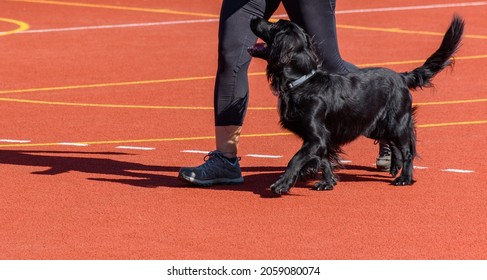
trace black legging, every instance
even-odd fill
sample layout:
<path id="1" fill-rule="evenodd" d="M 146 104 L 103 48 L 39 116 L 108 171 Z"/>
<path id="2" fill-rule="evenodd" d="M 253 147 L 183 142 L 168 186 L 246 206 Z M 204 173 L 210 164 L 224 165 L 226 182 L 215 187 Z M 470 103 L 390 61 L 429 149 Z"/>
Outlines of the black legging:
<path id="1" fill-rule="evenodd" d="M 250 29 L 250 19 L 254 16 L 264 17 L 268 20 L 278 7 L 281 0 L 223 0 L 220 16 L 218 54 L 218 67 L 215 86 L 214 99 L 215 126 L 222 126 L 234 125 L 242 126 L 247 108 L 249 92 L 248 85 L 248 69 L 251 58 L 246 49 L 256 43 L 257 38 Z M 322 68 L 329 72 L 336 73 L 348 73 L 358 68 L 343 60 L 339 53 L 336 30 L 335 11 L 335 0 L 282 0 L 285 9 L 290 19 L 305 29 L 308 34 L 312 36 L 320 52 L 320 57 L 323 61 Z"/>

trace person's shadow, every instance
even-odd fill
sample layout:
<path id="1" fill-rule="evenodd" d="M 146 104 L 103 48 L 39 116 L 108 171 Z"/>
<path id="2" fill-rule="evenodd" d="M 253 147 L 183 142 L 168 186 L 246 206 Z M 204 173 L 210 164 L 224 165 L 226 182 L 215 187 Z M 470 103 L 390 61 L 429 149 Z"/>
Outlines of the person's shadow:
<path id="1" fill-rule="evenodd" d="M 106 157 L 121 156 L 133 156 L 132 154 L 117 152 L 77 152 L 55 151 L 29 150 L 0 150 L 0 164 L 39 167 L 40 171 L 33 172 L 30 174 L 53 176 L 73 171 L 90 174 L 89 180 L 110 182 L 138 187 L 151 188 L 161 187 L 184 188 L 192 188 L 192 186 L 180 181 L 177 177 L 180 167 L 174 166 L 166 166 L 148 165 L 127 161 L 116 160 Z M 253 192 L 264 197 L 272 194 L 267 188 L 273 180 L 277 180 L 278 173 L 268 173 L 273 172 L 283 171 L 283 168 L 262 167 L 251 167 L 247 168 L 243 168 L 242 172 L 259 172 L 246 178 L 246 183 L 241 185 L 223 185 L 208 187 L 206 189 L 242 191 Z M 174 173 L 169 175 L 161 174 L 162 173 Z"/>
<path id="2" fill-rule="evenodd" d="M 94 175 L 87 180 L 110 182 L 138 187 L 151 188 L 161 187 L 182 188 L 196 188 L 181 181 L 177 178 L 180 167 L 174 166 L 164 166 L 148 165 L 126 161 L 103 158 L 103 156 L 131 156 L 132 154 L 116 152 L 76 152 L 54 151 L 10 150 L 0 150 L 0 164 L 27 166 L 46 168 L 45 170 L 32 172 L 32 174 L 53 176 L 72 171 L 80 172 Z M 270 185 L 276 181 L 281 174 L 285 171 L 285 167 L 258 167 L 242 167 L 242 173 L 252 173 L 245 176 L 245 183 L 240 185 L 218 185 L 204 188 L 214 190 L 225 190 L 251 192 L 265 198 L 276 197 L 269 189 Z M 340 181 L 389 181 L 391 177 L 381 176 L 357 176 L 350 174 L 340 174 Z M 309 182 L 299 182 L 296 187 L 310 187 Z M 370 169 L 362 166 L 347 166 L 347 169 Z M 161 173 L 175 173 L 172 175 L 166 175 Z M 120 178 L 109 178 L 111 177 L 122 177 Z"/>

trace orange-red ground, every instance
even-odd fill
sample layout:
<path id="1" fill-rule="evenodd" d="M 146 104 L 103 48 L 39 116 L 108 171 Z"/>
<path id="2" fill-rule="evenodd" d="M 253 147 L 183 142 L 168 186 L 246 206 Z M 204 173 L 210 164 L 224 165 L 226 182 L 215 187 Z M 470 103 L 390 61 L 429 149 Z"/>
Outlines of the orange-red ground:
<path id="1" fill-rule="evenodd" d="M 14 30 L 26 23 L 29 28 L 21 33 L 0 36 L 0 123 L 0 173 L 0 259 L 485 259 L 487 255 L 487 175 L 486 159 L 487 93 L 485 74 L 487 59 L 486 3 L 473 6 L 471 1 L 457 0 L 445 7 L 446 1 L 338 1 L 337 16 L 341 52 L 344 58 L 360 66 L 386 66 L 399 71 L 414 69 L 436 49 L 453 13 L 463 15 L 467 23 L 465 39 L 454 68 L 441 73 L 435 80 L 436 88 L 414 93 L 414 101 L 420 105 L 418 117 L 418 150 L 421 156 L 416 160 L 415 183 L 412 187 L 392 187 L 388 174 L 375 171 L 374 164 L 378 148 L 372 140 L 361 139 L 345 147 L 348 168 L 338 172 L 341 180 L 332 192 L 310 191 L 311 183 L 300 183 L 286 196 L 274 198 L 268 188 L 278 177 L 300 144 L 299 140 L 279 128 L 275 97 L 270 92 L 264 74 L 265 62 L 255 60 L 250 68 L 251 98 L 240 149 L 242 166 L 246 182 L 242 185 L 192 188 L 177 180 L 178 167 L 201 164 L 203 154 L 182 152 L 186 150 L 208 151 L 213 149 L 212 90 L 216 65 L 217 23 L 220 1 L 113 1 L 7 1 L 0 2 L 0 32 Z M 279 158 L 256 158 L 248 154 L 283 156 Z M 389 7 L 416 7 L 392 11 Z M 119 146 L 125 146 L 148 149 L 123 149 Z M 58 143 L 85 143 L 77 146 Z M 371 8 L 386 8 L 376 12 Z"/>

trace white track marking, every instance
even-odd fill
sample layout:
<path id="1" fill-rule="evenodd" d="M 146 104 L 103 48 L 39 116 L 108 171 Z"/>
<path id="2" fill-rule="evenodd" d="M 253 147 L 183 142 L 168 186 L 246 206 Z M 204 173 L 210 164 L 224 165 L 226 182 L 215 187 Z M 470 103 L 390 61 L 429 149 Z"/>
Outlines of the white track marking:
<path id="1" fill-rule="evenodd" d="M 487 5 L 487 2 L 483 1 L 479 1 L 477 2 L 455 3 L 442 4 L 420 5 L 414 6 L 392 7 L 377 8 L 363 9 L 356 9 L 350 10 L 336 11 L 336 14 L 345 14 L 362 13 L 385 12 L 401 11 L 412 10 L 418 10 L 433 9 L 446 8 L 465 7 L 478 6 L 482 6 Z"/>
<path id="2" fill-rule="evenodd" d="M 42 29 L 32 29 L 14 34 L 32 34 L 39 33 L 62 32 L 79 31 L 104 29 L 127 28 L 148 27 L 170 25 L 188 24 L 209 23 L 214 23 L 219 21 L 218 17 L 209 19 L 184 20 L 172 21 L 153 22 L 143 23 L 118 24 L 110 25 L 88 26 L 62 28 Z M 344 10 L 340 11 L 336 11 L 336 14 L 374 13 L 379 12 L 392 12 L 396 11 L 419 10 L 432 9 L 449 8 L 466 7 L 487 6 L 487 1 L 476 1 L 478 2 L 454 3 L 410 6 L 377 8 Z M 274 15 L 275 18 L 287 18 L 286 13 L 281 15 Z"/>
<path id="3" fill-rule="evenodd" d="M 118 146 L 115 148 L 120 149 L 124 149 L 141 150 L 155 150 L 155 148 L 145 147 L 129 146 Z"/>
<path id="4" fill-rule="evenodd" d="M 9 143 L 29 143 L 32 141 L 28 140 L 22 140 L 6 139 L 0 139 L 0 142 Z"/>
<path id="5" fill-rule="evenodd" d="M 278 155 L 271 155 L 253 154 L 247 154 L 246 157 L 264 158 L 282 158 L 282 156 Z M 205 154 L 211 153 L 209 151 L 195 150 L 183 150 L 180 152 L 187 153 Z"/>
<path id="6" fill-rule="evenodd" d="M 245 155 L 248 157 L 263 158 L 282 158 L 282 156 L 278 155 L 269 155 L 253 154 L 249 154 Z"/>
<path id="7" fill-rule="evenodd" d="M 209 151 L 193 150 L 184 150 L 180 152 L 187 153 L 194 153 L 203 154 L 207 154 L 211 152 Z"/>
<path id="8" fill-rule="evenodd" d="M 68 146 L 73 146 L 84 147 L 89 146 L 88 144 L 80 143 L 64 142 L 60 142 L 62 143 L 58 143 L 59 145 Z"/>
<path id="9" fill-rule="evenodd" d="M 57 32 L 78 31 L 91 30 L 104 29 L 127 28 L 143 27 L 160 26 L 167 25 L 190 24 L 199 23 L 218 22 L 218 19 L 203 19 L 199 20 L 188 20 L 172 21 L 158 22 L 138 23 L 126 24 L 110 25 L 88 26 L 76 27 L 58 28 L 48 29 L 28 30 L 21 33 L 44 33 Z"/>
<path id="10" fill-rule="evenodd" d="M 447 172 L 460 173 L 473 173 L 476 171 L 470 170 L 454 169 L 442 169 L 441 171 Z"/>
<path id="11" fill-rule="evenodd" d="M 269 158 L 274 159 L 283 158 L 283 156 L 281 155 L 273 155 L 253 154 L 246 154 L 245 157 L 264 158 Z M 465 173 L 472 173 L 475 171 L 470 170 L 450 169 L 441 169 L 440 171 L 448 172 Z M 195 150 L 183 150 L 180 152 L 186 153 L 207 154 L 209 153 L 209 151 Z M 421 166 L 414 166 L 414 169 L 420 170 L 424 170 L 429 169 L 429 167 Z M 340 162 L 344 164 L 348 164 L 353 162 L 350 160 L 341 160 Z M 372 164 L 373 167 L 376 164 Z"/>
<path id="12" fill-rule="evenodd" d="M 453 169 L 449 168 L 447 169 L 440 169 L 440 171 L 447 172 L 468 174 L 476 172 L 473 170 Z M 246 157 L 263 158 L 272 158 L 276 159 L 284 157 L 279 155 L 273 155 L 251 154 L 247 154 Z M 148 147 L 126 146 L 118 146 L 114 148 L 121 149 L 144 150 L 155 150 L 155 148 Z M 69 142 L 60 142 L 59 145 L 67 146 L 71 146 L 84 147 L 89 146 L 89 144 Z M 3 139 L 0 139 L 0 142 L 7 143 L 29 143 L 32 141 L 27 140 Z M 182 150 L 181 152 L 185 153 L 189 153 L 206 154 L 210 153 L 209 151 L 197 150 Z M 422 166 L 414 166 L 414 169 L 424 170 L 429 168 Z M 351 160 L 341 160 L 341 163 L 351 163 Z M 375 164 L 372 165 L 375 166 Z"/>
<path id="13" fill-rule="evenodd" d="M 428 169 L 428 167 L 418 166 L 414 166 L 414 169 L 425 170 L 423 169 Z"/>

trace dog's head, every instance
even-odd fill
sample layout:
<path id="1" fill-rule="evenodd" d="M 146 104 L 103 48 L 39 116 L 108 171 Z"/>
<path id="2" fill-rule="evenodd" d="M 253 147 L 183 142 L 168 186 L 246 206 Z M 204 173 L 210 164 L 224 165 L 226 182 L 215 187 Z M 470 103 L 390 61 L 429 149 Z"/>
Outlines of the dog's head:
<path id="1" fill-rule="evenodd" d="M 255 18 L 251 20 L 250 26 L 255 35 L 264 41 L 264 43 L 258 43 L 247 49 L 251 56 L 267 60 L 268 64 L 267 70 L 268 78 L 273 82 L 285 83 L 304 75 L 308 74 L 312 71 L 317 69 L 320 62 L 316 54 L 313 42 L 303 29 L 296 24 L 287 20 L 282 20 L 272 23 L 262 18 Z M 273 83 L 274 90 L 282 90 L 281 86 Z"/>
<path id="2" fill-rule="evenodd" d="M 315 56 L 314 45 L 310 37 L 306 34 L 304 30 L 296 24 L 287 20 L 282 20 L 272 23 L 262 18 L 255 17 L 251 21 L 250 26 L 254 34 L 264 41 L 266 43 L 258 43 L 248 49 L 249 54 L 254 57 L 264 59 L 273 64 L 287 64 L 301 54 L 305 53 Z"/>

